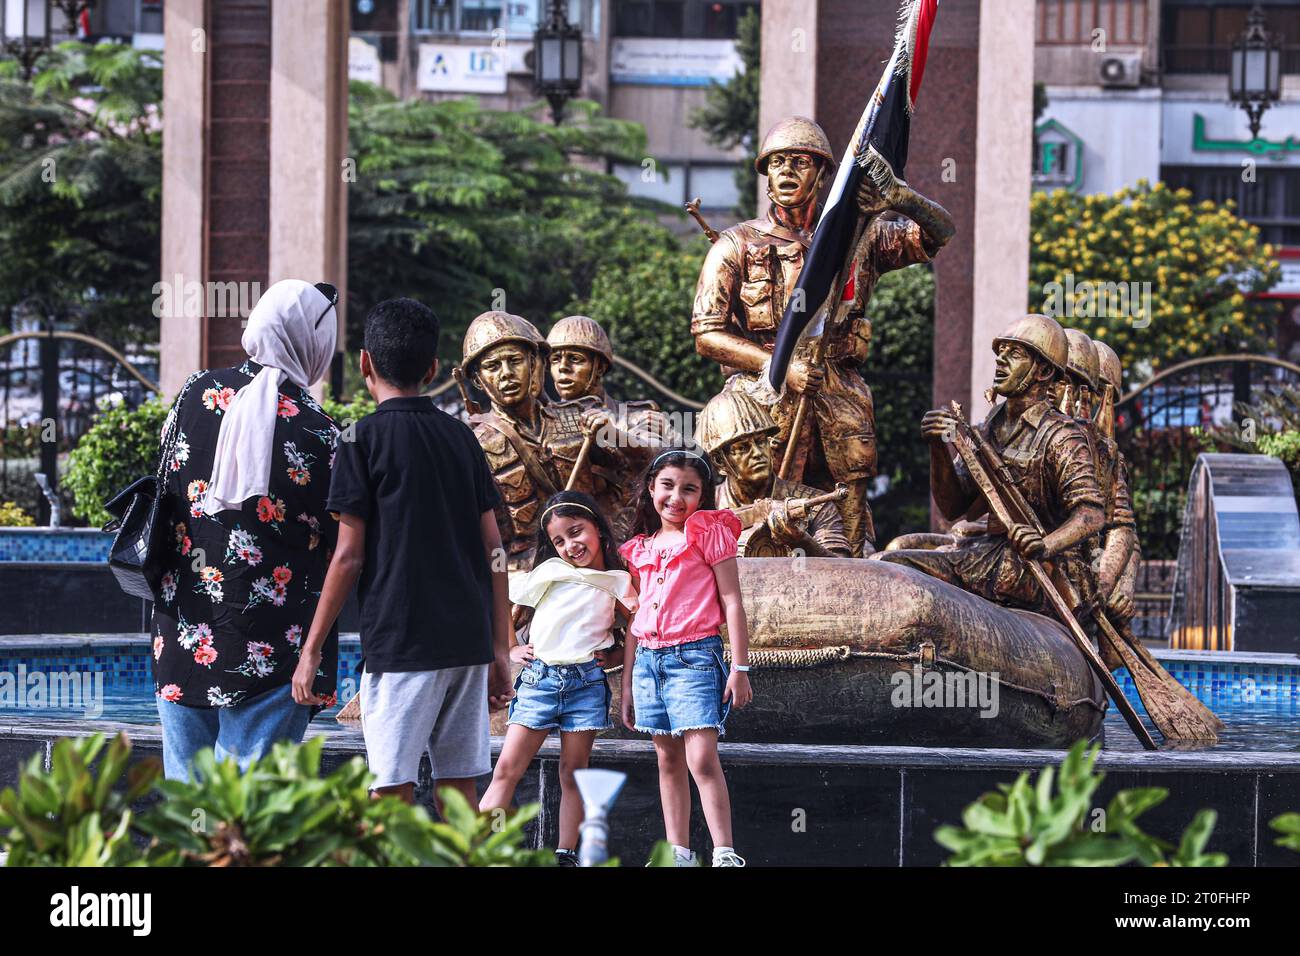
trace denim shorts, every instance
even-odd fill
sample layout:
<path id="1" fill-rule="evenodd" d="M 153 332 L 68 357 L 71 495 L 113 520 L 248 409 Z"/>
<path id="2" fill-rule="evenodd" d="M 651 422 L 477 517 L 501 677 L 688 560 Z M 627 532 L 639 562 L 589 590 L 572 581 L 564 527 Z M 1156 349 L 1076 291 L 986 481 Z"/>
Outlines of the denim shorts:
<path id="1" fill-rule="evenodd" d="M 612 727 L 610 716 L 611 690 L 601 664 L 595 661 L 571 665 L 548 665 L 535 658 L 524 666 L 514 684 L 516 694 L 510 705 L 508 722 L 536 730 L 558 729 L 563 732 L 598 731 Z"/>
<path id="2" fill-rule="evenodd" d="M 723 660 L 721 636 L 710 637 L 660 649 L 637 646 L 632 678 L 635 728 L 642 732 L 680 736 L 685 730 L 716 729 L 721 736 L 731 705 L 722 703 L 728 676 Z"/>

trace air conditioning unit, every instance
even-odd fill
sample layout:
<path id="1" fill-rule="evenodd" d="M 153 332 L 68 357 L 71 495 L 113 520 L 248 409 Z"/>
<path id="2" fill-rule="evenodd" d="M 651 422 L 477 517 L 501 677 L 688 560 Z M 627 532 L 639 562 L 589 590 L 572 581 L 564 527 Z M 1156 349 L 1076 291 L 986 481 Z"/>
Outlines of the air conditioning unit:
<path id="1" fill-rule="evenodd" d="M 1141 53 L 1119 53 L 1102 55 L 1098 65 L 1098 82 L 1104 88 L 1135 88 L 1139 86 L 1141 74 Z"/>

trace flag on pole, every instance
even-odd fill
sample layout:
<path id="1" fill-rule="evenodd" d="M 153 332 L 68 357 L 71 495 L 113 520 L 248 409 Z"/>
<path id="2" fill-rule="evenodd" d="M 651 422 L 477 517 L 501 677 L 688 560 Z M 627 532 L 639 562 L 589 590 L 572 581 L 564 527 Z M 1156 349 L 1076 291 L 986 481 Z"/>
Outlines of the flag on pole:
<path id="1" fill-rule="evenodd" d="M 894 48 L 890 59 L 863 112 L 841 162 L 816 227 L 795 291 L 787 304 L 769 366 L 768 383 L 779 394 L 796 347 L 802 340 L 822 334 L 825 317 L 834 304 L 829 301 L 862 217 L 854 197 L 866 176 L 884 193 L 902 181 L 907 155 L 911 116 L 919 90 L 927 56 L 929 38 L 937 12 L 938 0 L 903 0 Z M 854 289 L 851 275 L 844 280 L 841 301 L 852 298 Z"/>

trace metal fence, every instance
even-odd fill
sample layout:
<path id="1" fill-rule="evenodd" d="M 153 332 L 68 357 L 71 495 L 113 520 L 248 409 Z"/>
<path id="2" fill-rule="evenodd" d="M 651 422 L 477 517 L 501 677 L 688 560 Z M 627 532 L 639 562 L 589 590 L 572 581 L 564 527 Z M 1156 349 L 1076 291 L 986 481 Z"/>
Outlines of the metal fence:
<path id="1" fill-rule="evenodd" d="M 63 458 L 76 444 L 101 408 L 111 405 L 138 406 L 156 391 L 156 364 L 143 359 L 134 364 L 108 343 L 80 333 L 48 330 L 20 332 L 0 337 L 0 501 L 13 501 L 30 514 L 39 516 L 38 524 L 48 523 L 50 506 L 37 484 L 36 475 L 45 474 L 56 487 Z"/>
<path id="2" fill-rule="evenodd" d="M 1231 355 L 1192 360 L 1166 369 L 1122 398 L 1116 409 L 1117 439 L 1129 463 L 1129 482 L 1144 558 L 1158 560 L 1176 559 L 1187 487 L 1194 462 L 1201 451 L 1214 450 L 1216 433 L 1242 434 L 1239 406 L 1256 404 L 1266 395 L 1300 383 L 1300 366 L 1276 358 L 1253 355 Z"/>

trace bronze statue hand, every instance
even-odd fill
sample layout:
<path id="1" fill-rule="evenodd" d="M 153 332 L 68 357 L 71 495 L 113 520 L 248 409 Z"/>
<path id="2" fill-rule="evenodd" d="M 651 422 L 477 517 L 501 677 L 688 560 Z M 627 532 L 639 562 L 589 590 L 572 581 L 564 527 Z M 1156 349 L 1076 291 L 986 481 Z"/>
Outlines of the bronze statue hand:
<path id="1" fill-rule="evenodd" d="M 861 214 L 869 218 L 878 215 L 885 210 L 890 209 L 892 205 L 879 191 L 869 176 L 864 176 L 855 196 L 855 200 Z"/>
<path id="2" fill-rule="evenodd" d="M 1030 525 L 1016 524 L 1011 527 L 1008 532 L 1008 538 L 1015 549 L 1022 557 L 1031 560 L 1047 557 L 1045 544 L 1042 535 Z"/>
<path id="3" fill-rule="evenodd" d="M 804 533 L 802 523 L 792 518 L 784 502 L 773 501 L 766 522 L 769 530 L 777 543 L 791 548 L 802 544 Z"/>
<path id="4" fill-rule="evenodd" d="M 1134 616 L 1136 608 L 1132 595 L 1128 593 L 1126 589 L 1118 585 L 1110 594 L 1106 606 L 1107 610 L 1112 616 L 1123 620 L 1127 620 Z"/>
<path id="5" fill-rule="evenodd" d="M 598 408 L 588 410 L 582 413 L 580 420 L 580 425 L 584 436 L 595 436 L 599 439 L 605 439 L 598 443 L 612 445 L 617 444 L 616 438 L 618 433 L 618 428 L 612 415 L 605 409 Z"/>
<path id="6" fill-rule="evenodd" d="M 922 417 L 921 430 L 923 437 L 934 443 L 945 443 L 951 440 L 957 429 L 957 419 L 949 409 L 941 408 L 929 411 Z"/>
<path id="7" fill-rule="evenodd" d="M 825 370 L 801 358 L 795 358 L 791 362 L 786 375 L 786 383 L 795 393 L 812 395 L 823 385 Z"/>

